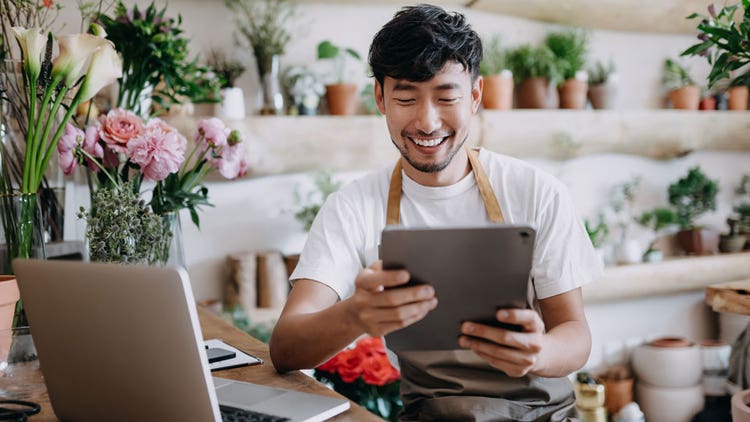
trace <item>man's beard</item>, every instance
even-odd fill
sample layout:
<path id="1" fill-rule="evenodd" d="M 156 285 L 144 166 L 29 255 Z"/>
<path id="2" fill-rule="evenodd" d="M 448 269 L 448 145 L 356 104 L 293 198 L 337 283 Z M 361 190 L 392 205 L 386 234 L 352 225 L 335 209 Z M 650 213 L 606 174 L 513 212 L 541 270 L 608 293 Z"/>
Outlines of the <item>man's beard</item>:
<path id="1" fill-rule="evenodd" d="M 436 173 L 441 171 L 449 165 L 456 154 L 464 144 L 468 138 L 468 132 L 463 140 L 451 150 L 445 160 L 435 163 L 421 163 L 414 160 L 410 157 L 406 146 L 401 147 L 397 142 L 392 139 L 392 142 L 400 152 L 402 156 L 412 167 L 421 172 L 428 173 Z M 412 141 L 407 139 L 407 143 Z M 402 136 L 403 138 L 407 138 L 406 136 Z"/>

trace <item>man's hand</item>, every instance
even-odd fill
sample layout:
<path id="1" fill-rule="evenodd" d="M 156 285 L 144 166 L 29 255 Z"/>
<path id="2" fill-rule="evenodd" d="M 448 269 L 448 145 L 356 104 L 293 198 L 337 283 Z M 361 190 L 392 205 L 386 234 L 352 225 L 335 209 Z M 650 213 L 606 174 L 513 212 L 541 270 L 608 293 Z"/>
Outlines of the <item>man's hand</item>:
<path id="1" fill-rule="evenodd" d="M 461 327 L 462 336 L 458 339 L 460 346 L 472 350 L 494 367 L 504 372 L 511 377 L 520 377 L 537 370 L 537 366 L 542 349 L 542 342 L 544 334 L 544 323 L 535 310 L 527 309 L 504 309 L 497 312 L 496 317 L 498 321 L 522 326 L 522 331 L 518 332 L 496 327 L 470 322 L 464 322 Z"/>
<path id="2" fill-rule="evenodd" d="M 361 327 L 363 331 L 372 336 L 379 337 L 396 330 L 412 324 L 422 319 L 426 314 L 437 306 L 437 299 L 433 288 L 428 285 L 422 285 L 388 289 L 390 287 L 397 287 L 409 282 L 409 273 L 405 270 L 383 270 L 381 261 L 377 261 L 360 272 L 355 281 L 356 290 L 352 296 L 345 301 L 348 305 L 348 311 L 355 323 Z"/>

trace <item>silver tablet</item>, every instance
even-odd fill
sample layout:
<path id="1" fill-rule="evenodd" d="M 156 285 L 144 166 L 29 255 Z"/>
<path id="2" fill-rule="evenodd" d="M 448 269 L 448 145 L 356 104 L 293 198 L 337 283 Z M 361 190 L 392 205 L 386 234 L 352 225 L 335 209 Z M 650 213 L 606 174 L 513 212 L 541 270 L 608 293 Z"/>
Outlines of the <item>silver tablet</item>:
<path id="1" fill-rule="evenodd" d="M 380 250 L 384 269 L 407 269 L 411 276 L 409 284 L 429 283 L 434 287 L 439 305 L 420 321 L 386 336 L 387 346 L 394 351 L 417 350 L 457 350 L 461 323 L 468 320 L 514 329 L 518 327 L 500 323 L 495 318 L 496 311 L 501 308 L 526 308 L 535 234 L 535 230 L 528 226 L 496 224 L 477 227 L 419 228 L 387 227 L 382 233 Z"/>

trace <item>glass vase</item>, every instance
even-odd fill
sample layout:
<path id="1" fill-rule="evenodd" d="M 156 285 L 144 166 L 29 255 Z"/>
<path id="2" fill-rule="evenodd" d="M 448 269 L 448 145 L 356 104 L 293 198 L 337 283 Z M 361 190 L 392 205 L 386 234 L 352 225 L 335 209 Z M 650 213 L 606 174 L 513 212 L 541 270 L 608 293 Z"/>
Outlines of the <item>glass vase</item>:
<path id="1" fill-rule="evenodd" d="M 282 91 L 280 79 L 280 72 L 279 55 L 271 55 L 269 56 L 256 56 L 257 65 L 261 84 L 262 96 L 263 101 L 260 113 L 263 115 L 280 115 L 284 114 L 284 97 Z"/>
<path id="2" fill-rule="evenodd" d="M 38 403 L 45 400 L 46 390 L 40 367 L 39 361 L 31 333 L 27 326 L 23 328 L 7 329 L 0 330 L 0 396 L 4 399 L 24 400 Z"/>
<path id="3" fill-rule="evenodd" d="M 185 267 L 185 262 L 183 242 L 183 237 L 181 227 L 181 221 L 179 212 L 173 211 L 162 215 L 162 243 L 158 251 L 158 263 L 161 265 L 171 265 Z"/>

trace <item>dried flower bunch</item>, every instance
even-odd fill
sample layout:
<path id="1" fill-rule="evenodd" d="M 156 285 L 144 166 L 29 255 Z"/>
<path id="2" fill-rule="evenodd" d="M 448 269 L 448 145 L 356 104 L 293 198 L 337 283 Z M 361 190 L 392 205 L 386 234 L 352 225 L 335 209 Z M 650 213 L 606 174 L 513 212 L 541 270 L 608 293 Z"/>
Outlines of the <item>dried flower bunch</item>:
<path id="1" fill-rule="evenodd" d="M 206 59 L 206 64 L 219 76 L 222 89 L 223 88 L 227 88 L 234 87 L 237 78 L 239 78 L 246 69 L 246 67 L 241 61 L 229 59 L 225 52 L 218 49 L 211 49 L 208 53 Z"/>

